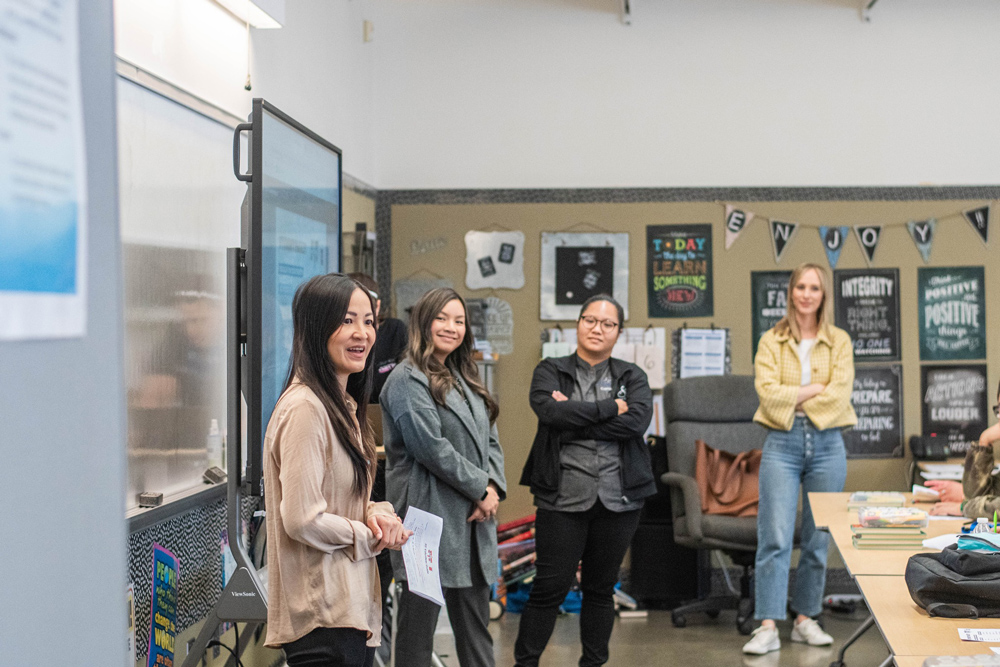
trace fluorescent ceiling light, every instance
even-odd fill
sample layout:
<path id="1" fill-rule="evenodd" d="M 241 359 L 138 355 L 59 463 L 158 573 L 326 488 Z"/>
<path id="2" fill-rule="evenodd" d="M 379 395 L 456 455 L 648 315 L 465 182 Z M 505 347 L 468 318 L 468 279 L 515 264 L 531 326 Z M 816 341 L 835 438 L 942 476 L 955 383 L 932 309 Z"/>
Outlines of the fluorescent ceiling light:
<path id="1" fill-rule="evenodd" d="M 285 0 L 215 0 L 215 2 L 226 9 L 240 20 L 256 28 L 268 29 L 281 27 L 284 20 Z"/>

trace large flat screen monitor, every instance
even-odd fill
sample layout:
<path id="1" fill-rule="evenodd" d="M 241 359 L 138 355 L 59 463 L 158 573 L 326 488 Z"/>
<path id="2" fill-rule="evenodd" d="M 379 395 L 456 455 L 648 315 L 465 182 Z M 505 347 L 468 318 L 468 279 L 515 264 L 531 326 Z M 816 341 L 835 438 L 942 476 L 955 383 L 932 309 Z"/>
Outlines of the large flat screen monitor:
<path id="1" fill-rule="evenodd" d="M 242 389 L 247 406 L 247 439 L 246 480 L 250 494 L 260 495 L 263 466 L 263 438 L 271 413 L 282 391 L 289 366 L 293 335 L 292 302 L 297 286 L 317 275 L 339 271 L 342 205 L 341 150 L 262 99 L 254 99 L 251 117 L 249 215 L 244 217 L 243 246 L 246 251 L 246 355 L 243 360 Z"/>

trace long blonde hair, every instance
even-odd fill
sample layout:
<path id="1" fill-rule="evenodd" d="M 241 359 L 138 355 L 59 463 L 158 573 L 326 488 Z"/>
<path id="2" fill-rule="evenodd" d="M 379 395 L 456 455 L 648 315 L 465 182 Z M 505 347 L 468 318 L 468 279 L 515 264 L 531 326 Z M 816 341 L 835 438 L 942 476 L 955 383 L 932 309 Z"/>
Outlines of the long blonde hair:
<path id="1" fill-rule="evenodd" d="M 445 405 L 446 395 L 457 383 L 450 369 L 455 370 L 484 402 L 491 424 L 495 422 L 500 408 L 480 379 L 478 368 L 473 358 L 473 334 L 467 318 L 465 336 L 457 349 L 450 353 L 443 364 L 434 356 L 435 349 L 431 333 L 431 325 L 446 304 L 453 300 L 459 301 L 467 315 L 468 310 L 462 297 L 452 289 L 443 287 L 433 289 L 423 295 L 412 308 L 409 324 L 409 344 L 407 356 L 414 366 L 429 378 L 430 392 L 437 405 Z"/>
<path id="2" fill-rule="evenodd" d="M 828 332 L 828 328 L 832 323 L 832 295 L 829 278 L 824 268 L 818 264 L 810 263 L 803 263 L 794 269 L 789 282 L 787 296 L 787 314 L 774 327 L 775 333 L 781 335 L 789 335 L 797 342 L 801 342 L 801 334 L 797 319 L 793 298 L 793 289 L 806 271 L 812 270 L 816 272 L 823 292 L 823 300 L 817 311 L 817 332 Z"/>

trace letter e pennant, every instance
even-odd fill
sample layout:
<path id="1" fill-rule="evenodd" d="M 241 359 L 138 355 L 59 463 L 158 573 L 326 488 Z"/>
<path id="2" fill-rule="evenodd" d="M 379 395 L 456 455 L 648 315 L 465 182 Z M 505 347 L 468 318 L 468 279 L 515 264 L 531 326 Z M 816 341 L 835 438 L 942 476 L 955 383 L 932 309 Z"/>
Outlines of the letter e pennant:
<path id="1" fill-rule="evenodd" d="M 744 211 L 737 209 L 731 205 L 727 205 L 725 224 L 726 228 L 725 243 L 725 249 L 729 249 L 746 226 L 751 222 L 754 217 L 754 213 Z"/>
<path id="2" fill-rule="evenodd" d="M 881 226 L 855 226 L 855 231 L 869 266 L 871 266 L 880 239 L 881 231 Z"/>
<path id="3" fill-rule="evenodd" d="M 771 219 L 770 223 L 772 240 L 776 263 L 780 263 L 782 255 L 789 245 L 790 241 L 798 227 L 798 223 L 781 222 Z"/>

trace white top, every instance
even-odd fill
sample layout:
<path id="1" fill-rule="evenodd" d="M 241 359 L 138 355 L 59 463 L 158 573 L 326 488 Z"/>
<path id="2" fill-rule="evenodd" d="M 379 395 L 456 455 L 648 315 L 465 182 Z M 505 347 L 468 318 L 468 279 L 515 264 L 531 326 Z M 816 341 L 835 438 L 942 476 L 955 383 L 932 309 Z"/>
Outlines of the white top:
<path id="1" fill-rule="evenodd" d="M 811 383 L 811 353 L 816 341 L 815 337 L 810 339 L 802 339 L 796 348 L 797 353 L 800 360 L 801 370 L 801 386 L 805 386 Z M 795 414 L 798 416 L 803 416 L 806 414 L 801 410 L 797 410 Z"/>
<path id="2" fill-rule="evenodd" d="M 797 353 L 799 357 L 801 366 L 801 385 L 805 386 L 811 383 L 811 353 L 816 341 L 815 337 L 810 339 L 802 339 L 799 343 L 797 349 Z"/>

